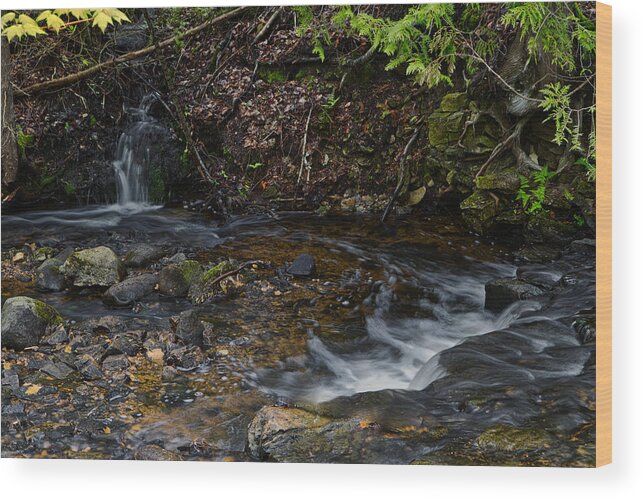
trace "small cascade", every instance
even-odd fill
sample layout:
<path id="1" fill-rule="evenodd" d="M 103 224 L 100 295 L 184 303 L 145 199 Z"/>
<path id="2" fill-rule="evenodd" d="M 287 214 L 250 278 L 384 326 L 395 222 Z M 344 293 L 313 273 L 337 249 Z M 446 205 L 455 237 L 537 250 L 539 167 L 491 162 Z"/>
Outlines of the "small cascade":
<path id="1" fill-rule="evenodd" d="M 141 101 L 138 108 L 127 110 L 134 116 L 134 121 L 127 130 L 122 133 L 119 139 L 113 164 L 117 181 L 117 207 L 128 209 L 139 209 L 149 206 L 149 196 L 148 191 L 150 167 L 153 160 L 150 153 L 150 147 L 164 129 L 149 113 L 150 108 L 156 99 L 156 94 L 148 94 Z"/>

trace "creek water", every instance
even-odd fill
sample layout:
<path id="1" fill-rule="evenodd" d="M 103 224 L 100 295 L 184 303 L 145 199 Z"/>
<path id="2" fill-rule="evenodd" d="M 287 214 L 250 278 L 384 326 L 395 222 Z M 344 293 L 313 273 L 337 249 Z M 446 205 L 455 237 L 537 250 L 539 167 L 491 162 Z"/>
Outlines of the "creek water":
<path id="1" fill-rule="evenodd" d="M 224 256 L 270 262 L 270 270 L 257 282 L 270 284 L 300 252 L 312 254 L 317 261 L 318 279 L 299 281 L 282 293 L 273 285 L 264 294 L 247 291 L 234 299 L 197 306 L 200 315 L 221 331 L 215 352 L 226 352 L 225 358 L 217 354 L 194 375 L 199 383 L 185 385 L 175 401 L 189 400 L 190 410 L 164 408 L 136 438 L 147 440 L 161 437 L 178 444 L 199 434 L 211 435 L 225 450 L 243 449 L 244 428 L 257 407 L 255 397 L 248 407 L 228 409 L 230 417 L 220 424 L 225 434 L 217 433 L 206 416 L 221 397 L 250 392 L 266 401 L 280 401 L 310 407 L 321 407 L 343 417 L 366 413 L 381 420 L 403 413 L 414 418 L 419 412 L 452 421 L 453 415 L 445 416 L 444 399 L 462 394 L 503 392 L 511 387 L 517 390 L 503 407 L 458 418 L 462 433 L 497 422 L 519 425 L 541 414 L 544 392 L 555 386 L 565 390 L 565 398 L 580 399 L 592 383 L 586 366 L 593 350 L 579 341 L 573 324 L 594 308 L 594 264 L 582 265 L 577 257 L 549 264 L 518 267 L 512 262 L 510 242 L 484 241 L 469 233 L 452 217 L 415 217 L 399 220 L 394 227 L 384 227 L 370 217 L 320 217 L 300 213 L 239 217 L 222 226 L 206 217 L 178 209 L 142 207 L 135 211 L 117 206 L 15 214 L 2 217 L 3 248 L 34 242 L 43 245 L 85 247 L 107 244 L 122 255 L 134 243 L 146 242 L 190 255 L 206 265 Z M 64 317 L 80 322 L 102 316 L 119 316 L 127 320 L 158 324 L 192 306 L 187 300 L 148 295 L 135 309 L 110 309 L 95 295 L 79 293 L 41 293 L 29 285 L 16 289 L 4 284 L 2 298 L 25 293 L 55 305 Z M 485 309 L 485 283 L 495 278 L 515 276 L 517 271 L 551 285 L 558 283 L 557 291 L 532 300 L 518 301 L 496 314 Z M 552 410 L 551 419 L 563 429 L 573 428 L 592 417 L 566 408 Z M 230 430 L 240 413 L 245 417 L 240 429 Z M 354 398 L 369 394 L 381 394 L 374 402 Z M 197 390 L 206 396 L 195 402 L 189 394 Z"/>
<path id="2" fill-rule="evenodd" d="M 322 217 L 302 212 L 235 217 L 224 224 L 193 212 L 150 205 L 147 185 L 151 162 L 148 146 L 162 127 L 148 113 L 155 96 L 147 96 L 132 113 L 135 121 L 120 137 L 113 165 L 118 183 L 117 204 L 2 215 L 2 244 L 5 251 L 33 243 L 58 249 L 109 246 L 122 256 L 138 242 L 160 247 L 169 256 L 181 251 L 207 268 L 223 258 L 260 261 L 264 264 L 234 298 L 195 306 L 185 298 L 169 298 L 154 292 L 130 308 L 109 308 L 96 293 L 71 290 L 44 294 L 30 282 L 3 279 L 2 299 L 23 294 L 45 300 L 75 325 L 115 316 L 127 330 L 169 330 L 169 318 L 191 308 L 217 332 L 204 363 L 179 383 L 162 381 L 157 373 L 137 375 L 150 381 L 138 384 L 136 422 L 130 422 L 124 439 L 133 443 L 163 441 L 166 448 L 184 448 L 187 443 L 206 440 L 216 447 L 215 458 L 244 454 L 246 427 L 260 406 L 277 402 L 302 406 L 335 417 L 365 417 L 396 430 L 425 421 L 449 427 L 451 443 L 476 434 L 493 424 L 536 427 L 578 440 L 578 430 L 593 422 L 593 346 L 580 339 L 577 325 L 591 323 L 594 314 L 595 268 L 593 257 L 586 252 L 568 251 L 554 262 L 518 266 L 513 257 L 514 240 L 484 240 L 468 232 L 456 216 L 414 216 L 400 219 L 385 227 L 373 217 Z M 548 289 L 542 296 L 509 304 L 503 311 L 491 312 L 485 308 L 485 283 L 518 274 Z M 421 440 L 391 449 L 385 445 L 363 460 L 374 462 L 408 462 L 425 454 L 428 448 Z M 314 256 L 318 270 L 315 279 L 293 279 L 285 269 L 301 252 Z M 104 453 L 112 458 L 123 450 L 114 443 Z M 163 264 L 155 263 L 145 270 L 156 273 Z M 573 454 L 569 445 L 556 452 Z M 591 446 L 591 435 L 579 439 Z"/>

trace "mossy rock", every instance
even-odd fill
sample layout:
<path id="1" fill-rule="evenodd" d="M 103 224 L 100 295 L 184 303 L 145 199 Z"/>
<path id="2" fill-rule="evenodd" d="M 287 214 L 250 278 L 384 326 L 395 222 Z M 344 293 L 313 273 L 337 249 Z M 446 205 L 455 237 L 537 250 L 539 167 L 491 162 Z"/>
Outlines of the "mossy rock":
<path id="1" fill-rule="evenodd" d="M 570 242 L 577 236 L 577 230 L 572 224 L 551 218 L 544 214 L 535 215 L 530 218 L 527 224 L 527 236 L 537 242 L 554 242 L 565 243 Z"/>
<path id="2" fill-rule="evenodd" d="M 462 110 L 466 108 L 468 103 L 468 98 L 466 93 L 457 92 L 453 92 L 445 95 L 442 99 L 440 106 L 440 110 L 447 113 L 454 112 Z"/>
<path id="3" fill-rule="evenodd" d="M 475 179 L 475 185 L 478 190 L 489 190 L 500 191 L 510 193 L 515 193 L 520 186 L 520 180 L 518 174 L 514 171 L 505 171 L 501 172 L 495 172 L 480 176 Z"/>
<path id="4" fill-rule="evenodd" d="M 120 281 L 125 277 L 126 273 L 125 267 L 113 250 L 104 246 L 73 252 L 66 260 L 61 269 L 62 273 L 77 287 L 108 287 Z"/>
<path id="5" fill-rule="evenodd" d="M 200 277 L 193 280 L 188 292 L 188 296 L 191 301 L 195 303 L 203 303 L 219 291 L 227 292 L 219 286 L 219 290 L 215 289 L 213 281 L 223 274 L 236 268 L 235 264 L 228 260 L 226 260 L 219 263 L 200 275 Z"/>
<path id="6" fill-rule="evenodd" d="M 429 141 L 430 145 L 441 151 L 445 151 L 449 146 L 457 144 L 463 128 L 465 120 L 465 113 L 461 111 L 455 112 L 450 112 L 436 111 L 429 116 L 428 121 Z"/>
<path id="7" fill-rule="evenodd" d="M 162 295 L 177 297 L 185 297 L 193 284 L 198 281 L 203 273 L 202 265 L 197 261 L 193 260 L 186 260 L 178 264 L 172 264 L 165 267 L 159 272 L 159 291 Z"/>
<path id="8" fill-rule="evenodd" d="M 48 328 L 61 324 L 63 320 L 55 308 L 39 300 L 23 296 L 8 298 L 2 307 L 2 346 L 6 347 L 21 350 L 38 344 Z"/>
<path id="9" fill-rule="evenodd" d="M 269 84 L 284 82 L 288 80 L 288 75 L 286 72 L 279 69 L 269 68 L 263 68 L 258 71 L 259 78 Z"/>
<path id="10" fill-rule="evenodd" d="M 479 233 L 483 233 L 487 231 L 492 224 L 494 216 L 496 215 L 498 209 L 495 201 L 487 192 L 477 191 L 461 202 L 460 207 L 465 222 L 475 231 Z"/>
<path id="11" fill-rule="evenodd" d="M 538 429 L 521 429 L 506 425 L 498 425 L 488 429 L 477 438 L 476 443 L 481 449 L 510 452 L 531 451 L 548 448 L 554 443 L 554 439 L 548 432 Z"/>

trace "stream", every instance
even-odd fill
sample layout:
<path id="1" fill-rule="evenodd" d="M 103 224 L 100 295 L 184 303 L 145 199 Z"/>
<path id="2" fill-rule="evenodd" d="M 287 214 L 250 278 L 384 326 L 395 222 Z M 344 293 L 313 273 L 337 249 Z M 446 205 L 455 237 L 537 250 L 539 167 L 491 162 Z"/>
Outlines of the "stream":
<path id="1" fill-rule="evenodd" d="M 120 421 L 122 434 L 116 443 L 77 433 L 55 443 L 62 455 L 83 447 L 118 457 L 143 442 L 163 442 L 166 449 L 191 449 L 199 442 L 208 442 L 208 459 L 245 459 L 246 428 L 255 412 L 264 405 L 287 404 L 339 418 L 364 418 L 399 429 L 429 419 L 455 432 L 441 448 L 452 446 L 493 425 L 534 426 L 570 439 L 592 422 L 593 344 L 584 344 L 577 333 L 579 318 L 593 317 L 595 272 L 585 253 L 574 253 L 548 264 L 515 265 L 511 241 L 486 241 L 468 233 L 456 218 L 438 216 L 405 218 L 386 228 L 370 217 L 322 217 L 301 213 L 238 217 L 224 225 L 185 210 L 142 205 L 137 208 L 118 206 L 32 212 L 2 216 L 2 251 L 34 242 L 54 248 L 108 246 L 122 256 L 135 244 L 145 242 L 165 249 L 168 255 L 182 252 L 207 267 L 225 257 L 266 262 L 233 297 L 195 306 L 185 298 L 169 298 L 153 292 L 131 308 L 110 308 L 95 294 L 85 291 L 41 292 L 31 284 L 3 277 L 2 298 L 26 294 L 51 304 L 75 327 L 102 320 L 117 321 L 124 330 L 165 330 L 173 316 L 193 307 L 217 332 L 200 367 L 182 374 L 180 382 L 163 380 L 142 362 L 134 371 L 133 396 L 119 405 L 107 404 L 101 420 Z M 518 271 L 552 290 L 534 299 L 516 301 L 497 313 L 485 309 L 485 284 L 494 279 L 515 276 Z M 363 458 L 370 462 L 411 462 L 427 453 L 427 445 L 404 438 L 404 449 L 393 452 L 384 447 Z M 294 279 L 284 270 L 301 252 L 314 256 L 317 269 L 316 279 Z M 74 396 L 63 420 L 79 415 Z M 78 392 L 77 382 L 64 381 L 65 389 Z M 578 459 L 568 442 L 561 451 Z M 159 263 L 146 270 L 157 272 Z M 562 397 L 551 401 L 552 392 Z"/>
<path id="2" fill-rule="evenodd" d="M 132 113 L 132 125 L 121 135 L 113 164 L 118 187 L 116 204 L 14 213 L 2 215 L 2 301 L 15 296 L 35 297 L 56 308 L 65 321 L 65 330 L 35 348 L 18 351 L 3 349 L 3 456 L 131 459 L 142 458 L 396 463 L 591 466 L 594 458 L 595 384 L 595 247 L 587 239 L 534 257 L 514 240 L 484 239 L 469 232 L 458 216 L 415 214 L 383 226 L 375 216 L 320 216 L 309 213 L 287 212 L 233 217 L 225 222 L 183 209 L 150 205 L 146 180 L 151 160 L 147 146 L 161 127 L 147 114 L 154 97 L 148 95 Z M 108 305 L 100 288 L 67 286 L 52 293 L 35 284 L 42 253 L 68 255 L 74 250 L 107 246 L 122 259 L 145 243 L 156 256 L 128 270 L 129 276 L 158 275 L 159 285 L 127 306 Z M 239 268 L 217 284 L 214 296 L 169 295 L 160 291 L 162 269 L 188 258 L 205 271 L 224 264 Z M 203 330 L 201 345 L 184 345 L 174 334 L 190 316 L 189 328 Z M 288 268 L 302 254 L 316 263 L 313 276 L 296 277 Z"/>

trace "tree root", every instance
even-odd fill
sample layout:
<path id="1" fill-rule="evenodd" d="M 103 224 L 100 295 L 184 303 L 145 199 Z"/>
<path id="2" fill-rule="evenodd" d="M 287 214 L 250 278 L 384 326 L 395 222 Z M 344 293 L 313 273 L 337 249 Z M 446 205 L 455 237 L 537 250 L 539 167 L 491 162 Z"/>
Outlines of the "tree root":
<path id="1" fill-rule="evenodd" d="M 256 36 L 253 40 L 252 44 L 256 44 L 264 40 L 268 35 L 273 26 L 280 16 L 284 8 L 285 7 L 279 7 L 273 14 L 269 19 L 261 30 Z"/>

